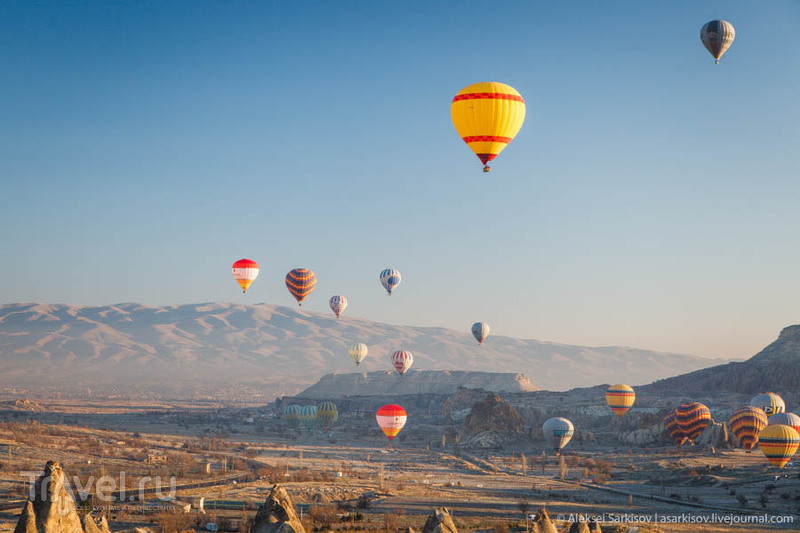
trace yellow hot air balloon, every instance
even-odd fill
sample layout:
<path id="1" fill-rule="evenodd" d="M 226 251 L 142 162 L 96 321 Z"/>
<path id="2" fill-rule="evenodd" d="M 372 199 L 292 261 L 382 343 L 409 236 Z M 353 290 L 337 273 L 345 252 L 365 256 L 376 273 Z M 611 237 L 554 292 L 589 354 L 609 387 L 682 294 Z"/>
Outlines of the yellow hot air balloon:
<path id="1" fill-rule="evenodd" d="M 764 427 L 758 435 L 758 445 L 769 461 L 775 466 L 783 468 L 797 450 L 800 445 L 800 434 L 792 427 L 779 424 Z"/>
<path id="2" fill-rule="evenodd" d="M 522 96 L 511 86 L 497 82 L 482 82 L 467 86 L 454 97 L 451 106 L 451 116 L 457 132 L 484 164 L 484 172 L 488 172 L 491 168 L 486 164 L 496 157 L 518 133 L 524 121 L 526 108 Z"/>
<path id="3" fill-rule="evenodd" d="M 623 417 L 630 409 L 633 405 L 635 400 L 635 392 L 630 386 L 623 384 L 618 384 L 610 387 L 606 393 L 606 399 L 609 406 L 618 417 Z"/>

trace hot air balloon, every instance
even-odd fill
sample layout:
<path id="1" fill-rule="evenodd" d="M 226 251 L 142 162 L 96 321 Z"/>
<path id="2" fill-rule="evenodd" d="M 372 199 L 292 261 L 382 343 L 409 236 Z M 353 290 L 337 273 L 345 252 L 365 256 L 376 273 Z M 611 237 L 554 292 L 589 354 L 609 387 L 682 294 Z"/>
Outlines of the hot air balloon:
<path id="1" fill-rule="evenodd" d="M 489 172 L 490 168 L 487 163 L 495 158 L 517 134 L 522 126 L 525 116 L 525 104 L 521 95 L 511 86 L 496 82 L 482 82 L 467 86 L 454 97 L 451 106 L 451 117 L 457 132 L 478 157 L 484 165 L 484 172 Z"/>
<path id="2" fill-rule="evenodd" d="M 300 420 L 300 415 L 302 408 L 298 405 L 292 404 L 294 405 L 288 405 L 284 407 L 282 416 L 288 423 L 289 427 L 298 427 Z"/>
<path id="3" fill-rule="evenodd" d="M 392 290 L 401 283 L 401 276 L 399 271 L 395 269 L 384 269 L 380 274 L 379 278 L 381 283 L 387 291 L 389 296 L 392 294 Z"/>
<path id="4" fill-rule="evenodd" d="M 791 427 L 800 433 L 800 416 L 793 413 L 784 412 L 775 414 L 768 417 L 767 425 L 773 425 L 780 424 L 785 425 Z"/>
<path id="5" fill-rule="evenodd" d="M 710 411 L 706 406 L 698 402 L 690 402 L 688 403 L 682 403 L 676 410 L 676 418 L 679 426 L 686 436 L 692 443 L 712 422 Z"/>
<path id="6" fill-rule="evenodd" d="M 761 393 L 757 395 L 751 400 L 750 405 L 752 407 L 756 407 L 763 410 L 767 416 L 785 412 L 785 404 L 782 398 L 778 394 L 771 392 L 767 392 L 765 393 Z"/>
<path id="7" fill-rule="evenodd" d="M 797 450 L 800 445 L 800 434 L 792 427 L 779 424 L 766 426 L 759 434 L 758 439 L 758 446 L 771 463 L 782 469 L 792 456 Z"/>
<path id="8" fill-rule="evenodd" d="M 346 297 L 339 295 L 335 295 L 329 299 L 329 304 L 335 315 L 338 320 L 340 315 L 346 308 L 348 304 Z"/>
<path id="9" fill-rule="evenodd" d="M 395 368 L 399 374 L 403 375 L 409 370 L 413 363 L 413 355 L 409 352 L 405 350 L 398 350 L 392 354 L 392 362 Z"/>
<path id="10" fill-rule="evenodd" d="M 480 344 L 489 336 L 490 328 L 488 324 L 481 322 L 477 322 L 472 325 L 471 330 L 473 335 Z"/>
<path id="11" fill-rule="evenodd" d="M 623 384 L 618 384 L 610 387 L 606 393 L 606 400 L 609 406 L 618 417 L 623 417 L 630 409 L 634 403 L 635 399 L 635 392 L 630 386 Z"/>
<path id="12" fill-rule="evenodd" d="M 259 271 L 259 267 L 257 263 L 249 259 L 241 259 L 232 264 L 232 272 L 234 277 L 245 293 L 254 280 L 257 278 Z"/>
<path id="13" fill-rule="evenodd" d="M 366 344 L 362 343 L 358 343 L 353 345 L 349 349 L 349 354 L 357 366 L 358 366 L 363 359 L 367 356 L 368 352 L 368 348 Z"/>
<path id="14" fill-rule="evenodd" d="M 317 409 L 317 418 L 323 425 L 325 431 L 329 430 L 330 426 L 338 420 L 338 410 L 336 405 L 329 401 L 325 401 L 318 404 Z"/>
<path id="15" fill-rule="evenodd" d="M 665 430 L 678 447 L 682 446 L 688 438 L 678 424 L 676 416 L 676 410 L 672 409 L 664 420 Z"/>
<path id="16" fill-rule="evenodd" d="M 715 59 L 715 63 L 718 64 L 721 57 L 728 49 L 732 43 L 735 37 L 735 32 L 734 28 L 729 22 L 722 20 L 712 20 L 704 25 L 701 29 L 700 36 L 702 42 L 705 47 Z"/>
<path id="17" fill-rule="evenodd" d="M 301 306 L 303 301 L 313 290 L 316 283 L 316 276 L 311 270 L 303 268 L 297 268 L 288 273 L 285 280 L 289 292 L 293 295 Z"/>
<path id="18" fill-rule="evenodd" d="M 306 429 L 311 430 L 316 425 L 318 415 L 317 411 L 317 407 L 313 405 L 307 405 L 302 407 L 299 416 L 299 420 Z"/>
<path id="19" fill-rule="evenodd" d="M 730 426 L 733 433 L 747 451 L 751 450 L 758 440 L 759 433 L 767 424 L 767 418 L 765 413 L 760 409 L 748 406 L 736 410 L 732 415 L 730 422 Z"/>
<path id="20" fill-rule="evenodd" d="M 566 446 L 571 439 L 574 433 L 574 426 L 567 418 L 555 417 L 546 420 L 542 427 L 544 435 L 547 441 L 556 451 L 556 455 L 560 455 L 560 451 Z"/>
<path id="21" fill-rule="evenodd" d="M 407 418 L 407 413 L 401 406 L 393 404 L 388 404 L 379 408 L 376 413 L 376 418 L 378 424 L 390 441 L 396 436 L 405 425 Z"/>

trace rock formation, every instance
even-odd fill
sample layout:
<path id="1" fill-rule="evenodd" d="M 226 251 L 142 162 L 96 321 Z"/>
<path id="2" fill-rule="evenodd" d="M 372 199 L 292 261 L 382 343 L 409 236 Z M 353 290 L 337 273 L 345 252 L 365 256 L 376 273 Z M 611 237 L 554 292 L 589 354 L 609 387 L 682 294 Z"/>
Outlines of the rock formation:
<path id="1" fill-rule="evenodd" d="M 74 500 L 66 490 L 63 471 L 59 463 L 54 461 L 47 461 L 43 474 L 35 482 L 33 499 L 27 502 L 18 520 L 14 533 L 84 533 Z"/>
<path id="2" fill-rule="evenodd" d="M 90 515 L 86 515 L 82 518 L 83 528 L 86 533 L 110 533 L 110 529 L 105 516 L 100 519 L 99 523 L 95 522 L 94 518 Z"/>
<path id="3" fill-rule="evenodd" d="M 427 518 L 421 533 L 458 533 L 449 511 L 447 508 L 441 507 L 443 508 L 435 508 L 434 513 Z"/>
<path id="4" fill-rule="evenodd" d="M 727 429 L 727 424 L 724 422 L 714 422 L 696 439 L 695 444 L 701 446 L 719 448 L 726 448 L 730 445 L 728 444 L 729 437 Z"/>
<path id="5" fill-rule="evenodd" d="M 554 525 L 550 520 L 549 516 L 545 508 L 542 508 L 536 515 L 532 525 L 532 533 L 558 533 L 558 531 Z"/>
<path id="6" fill-rule="evenodd" d="M 470 413 L 464 420 L 464 429 L 465 435 L 469 436 L 488 431 L 516 434 L 522 433 L 524 426 L 524 421 L 517 411 L 508 403 L 495 394 L 490 394 L 474 404 Z"/>
<path id="7" fill-rule="evenodd" d="M 287 491 L 280 484 L 275 484 L 265 502 L 259 509 L 255 517 L 251 533 L 305 533 L 304 528 L 295 511 L 294 505 Z"/>
<path id="8" fill-rule="evenodd" d="M 587 520 L 584 516 L 579 514 L 578 519 L 571 524 L 567 533 L 602 533 L 600 526 L 593 518 Z"/>

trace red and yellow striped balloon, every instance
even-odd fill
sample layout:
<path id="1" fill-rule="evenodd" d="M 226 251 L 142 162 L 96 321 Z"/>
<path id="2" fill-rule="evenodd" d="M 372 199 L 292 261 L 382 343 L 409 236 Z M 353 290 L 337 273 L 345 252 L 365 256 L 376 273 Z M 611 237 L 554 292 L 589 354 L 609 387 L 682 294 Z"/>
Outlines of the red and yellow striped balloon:
<path id="1" fill-rule="evenodd" d="M 733 433 L 746 450 L 751 450 L 758 440 L 759 432 L 767 426 L 768 421 L 765 413 L 760 409 L 748 406 L 735 410 L 730 420 L 730 425 Z"/>
<path id="2" fill-rule="evenodd" d="M 255 261 L 248 259 L 241 259 L 232 264 L 232 272 L 234 277 L 245 293 L 250 286 L 259 274 L 259 266 Z"/>
<path id="3" fill-rule="evenodd" d="M 632 387 L 624 384 L 616 384 L 618 385 L 613 385 L 606 391 L 606 399 L 609 406 L 618 417 L 622 417 L 628 412 L 635 402 L 635 393 Z"/>
<path id="4" fill-rule="evenodd" d="M 520 130 L 524 121 L 526 109 L 522 96 L 511 86 L 496 82 L 482 82 L 467 86 L 454 97 L 451 106 L 451 115 L 453 123 L 458 133 L 478 157 L 484 165 L 491 161 L 507 146 Z M 485 166 L 484 171 L 488 171 L 489 167 Z"/>
<path id="5" fill-rule="evenodd" d="M 315 274 L 311 270 L 304 268 L 297 268 L 289 272 L 286 277 L 285 282 L 288 289 L 298 302 L 299 305 L 302 305 L 302 301 L 313 291 L 317 280 Z"/>
<path id="6" fill-rule="evenodd" d="M 758 439 L 758 446 L 771 463 L 779 468 L 783 468 L 797 450 L 800 445 L 800 435 L 796 430 L 789 426 L 778 424 L 766 426 L 759 434 Z"/>
<path id="7" fill-rule="evenodd" d="M 710 411 L 706 406 L 698 402 L 690 402 L 688 403 L 682 403 L 676 410 L 675 416 L 679 426 L 689 440 L 693 442 L 712 422 Z"/>
<path id="8" fill-rule="evenodd" d="M 380 407 L 376 413 L 376 419 L 378 424 L 391 442 L 404 426 L 407 420 L 407 413 L 401 406 L 394 404 L 389 404 Z"/>

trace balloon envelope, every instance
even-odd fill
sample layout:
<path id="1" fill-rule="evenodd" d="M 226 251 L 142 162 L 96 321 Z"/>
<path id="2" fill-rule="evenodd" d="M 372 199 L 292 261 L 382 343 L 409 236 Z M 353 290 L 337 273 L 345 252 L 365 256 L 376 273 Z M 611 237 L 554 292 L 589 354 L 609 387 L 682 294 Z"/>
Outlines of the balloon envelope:
<path id="1" fill-rule="evenodd" d="M 259 272 L 259 266 L 255 261 L 248 259 L 241 259 L 232 264 L 232 272 L 235 279 L 239 284 L 245 293 L 249 287 L 257 277 Z"/>
<path id="2" fill-rule="evenodd" d="M 606 393 L 606 400 L 609 406 L 618 417 L 624 416 L 631 408 L 635 401 L 635 392 L 630 386 L 623 384 L 619 384 L 610 386 Z"/>
<path id="3" fill-rule="evenodd" d="M 693 442 L 712 422 L 710 411 L 706 406 L 698 402 L 691 402 L 687 403 L 682 403 L 676 410 L 676 416 L 677 422 L 681 429 L 689 440 Z"/>
<path id="4" fill-rule="evenodd" d="M 288 423 L 290 427 L 297 427 L 300 422 L 300 414 L 302 409 L 301 406 L 292 404 L 284 407 L 283 412 L 283 417 Z"/>
<path id="5" fill-rule="evenodd" d="M 471 331 L 473 335 L 478 342 L 482 344 L 484 340 L 489 336 L 490 328 L 488 324 L 481 322 L 477 322 L 472 325 Z"/>
<path id="6" fill-rule="evenodd" d="M 676 416 L 676 409 L 672 409 L 668 415 L 664 419 L 665 430 L 678 447 L 682 446 L 688 438 L 679 425 Z"/>
<path id="7" fill-rule="evenodd" d="M 379 426 L 391 442 L 404 426 L 407 420 L 407 413 L 401 406 L 394 404 L 388 404 L 379 408 L 376 413 L 376 419 Z"/>
<path id="8" fill-rule="evenodd" d="M 388 268 L 390 269 L 385 269 L 380 273 L 379 278 L 381 283 L 387 291 L 390 296 L 393 290 L 396 286 L 400 284 L 401 280 L 401 276 L 399 270 Z"/>
<path id="9" fill-rule="evenodd" d="M 759 447 L 771 463 L 779 468 L 783 468 L 797 450 L 800 445 L 800 435 L 793 427 L 777 424 L 768 426 L 759 433 L 758 440 Z"/>
<path id="10" fill-rule="evenodd" d="M 800 416 L 793 413 L 782 412 L 772 415 L 768 417 L 767 425 L 774 425 L 779 424 L 786 425 L 791 427 L 800 433 Z"/>
<path id="11" fill-rule="evenodd" d="M 485 165 L 492 160 L 507 146 L 520 130 L 524 121 L 526 108 L 523 97 L 511 86 L 497 82 L 482 82 L 467 86 L 456 94 L 451 104 L 451 117 L 455 128 L 462 139 Z"/>
<path id="12" fill-rule="evenodd" d="M 317 404 L 317 418 L 323 425 L 326 430 L 334 423 L 338 420 L 338 408 L 333 402 L 327 401 Z"/>
<path id="13" fill-rule="evenodd" d="M 731 430 L 746 450 L 751 450 L 758 440 L 759 432 L 767 426 L 767 416 L 762 410 L 757 408 L 748 406 L 736 410 L 732 415 L 730 422 Z"/>
<path id="14" fill-rule="evenodd" d="M 760 393 L 751 399 L 750 406 L 758 408 L 763 410 L 767 416 L 779 413 L 783 413 L 785 410 L 785 404 L 783 399 L 778 394 L 771 392 L 764 393 Z"/>
<path id="15" fill-rule="evenodd" d="M 350 356 L 356 364 L 357 367 L 363 359 L 367 356 L 368 352 L 368 348 L 366 344 L 362 343 L 358 343 L 353 345 L 349 348 L 349 354 Z"/>
<path id="16" fill-rule="evenodd" d="M 413 355 L 409 352 L 405 350 L 399 350 L 394 352 L 392 356 L 392 361 L 393 365 L 399 374 L 403 375 L 409 370 L 413 363 Z"/>
<path id="17" fill-rule="evenodd" d="M 345 310 L 348 304 L 346 297 L 339 295 L 335 295 L 329 299 L 329 304 L 336 317 L 339 318 L 340 314 Z"/>
<path id="18" fill-rule="evenodd" d="M 566 446 L 571 439 L 574 433 L 574 426 L 568 419 L 560 417 L 554 417 L 545 421 L 542 427 L 544 435 L 547 441 L 554 449 L 558 455 L 562 449 Z"/>
<path id="19" fill-rule="evenodd" d="M 311 270 L 303 268 L 297 268 L 288 273 L 285 280 L 286 285 L 289 291 L 295 298 L 299 304 L 313 291 L 317 280 L 315 275 Z"/>
<path id="20" fill-rule="evenodd" d="M 315 405 L 307 405 L 302 407 L 299 417 L 300 421 L 303 425 L 305 427 L 310 430 L 314 427 L 317 421 L 317 415 L 318 417 L 317 408 Z"/>
<path id="21" fill-rule="evenodd" d="M 716 60 L 717 65 L 719 60 L 731 45 L 735 37 L 735 31 L 733 26 L 728 22 L 724 20 L 712 20 L 704 25 L 701 29 L 700 36 L 702 43 L 709 52 Z"/>

